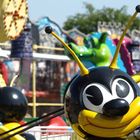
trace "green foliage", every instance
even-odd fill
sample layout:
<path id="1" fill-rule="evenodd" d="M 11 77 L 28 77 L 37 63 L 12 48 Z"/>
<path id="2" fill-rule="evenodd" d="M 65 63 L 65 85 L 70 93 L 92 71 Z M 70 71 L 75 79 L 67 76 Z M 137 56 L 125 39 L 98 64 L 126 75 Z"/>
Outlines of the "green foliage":
<path id="1" fill-rule="evenodd" d="M 86 11 L 85 13 L 77 13 L 76 15 L 68 17 L 67 21 L 64 22 L 64 27 L 62 27 L 66 30 L 73 29 L 71 28 L 76 28 L 80 30 L 82 32 L 87 34 L 92 32 L 97 31 L 97 25 L 98 21 L 112 22 L 116 22 L 116 23 L 120 22 L 123 25 L 125 25 L 130 17 L 131 16 L 127 14 L 127 6 L 123 6 L 122 8 L 118 9 L 116 9 L 104 7 L 100 10 L 96 10 L 93 6 L 93 5 L 88 3 L 84 3 L 84 4 Z M 140 19 L 138 18 L 137 17 L 131 28 L 132 29 L 140 29 Z"/>

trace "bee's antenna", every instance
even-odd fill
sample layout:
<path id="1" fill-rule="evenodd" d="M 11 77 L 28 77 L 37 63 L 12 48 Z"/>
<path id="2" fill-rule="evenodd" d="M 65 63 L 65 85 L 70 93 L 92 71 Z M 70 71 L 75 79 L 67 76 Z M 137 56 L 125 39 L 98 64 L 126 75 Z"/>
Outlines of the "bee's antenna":
<path id="1" fill-rule="evenodd" d="M 128 22 L 128 23 L 126 27 L 123 32 L 123 33 L 120 38 L 119 42 L 118 42 L 116 51 L 111 63 L 109 67 L 115 69 L 117 68 L 117 59 L 121 46 L 123 39 L 127 31 L 136 17 L 137 15 L 140 11 L 140 5 L 139 5 L 137 6 L 136 7 L 136 11 L 135 12 Z"/>
<path id="2" fill-rule="evenodd" d="M 71 54 L 74 58 L 76 62 L 77 62 L 79 66 L 81 71 L 81 75 L 85 75 L 89 74 L 89 71 L 83 64 L 76 55 L 74 51 L 59 37 L 54 31 L 53 33 L 52 27 L 48 26 L 45 28 L 45 32 L 50 34 L 50 33 L 61 42 L 64 46 Z"/>
<path id="3" fill-rule="evenodd" d="M 17 75 L 15 75 L 12 79 L 10 83 L 10 87 L 12 87 L 13 86 L 16 79 L 19 78 L 19 74 Z"/>

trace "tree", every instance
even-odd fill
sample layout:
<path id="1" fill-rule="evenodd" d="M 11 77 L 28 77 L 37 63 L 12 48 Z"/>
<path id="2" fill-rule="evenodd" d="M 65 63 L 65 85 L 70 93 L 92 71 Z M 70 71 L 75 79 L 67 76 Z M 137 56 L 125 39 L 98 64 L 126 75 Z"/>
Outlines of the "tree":
<path id="1" fill-rule="evenodd" d="M 122 8 L 118 9 L 116 9 L 104 7 L 100 10 L 96 10 L 93 6 L 92 4 L 88 3 L 84 3 L 84 4 L 86 11 L 85 13 L 77 13 L 76 15 L 68 17 L 68 18 L 64 23 L 64 27 L 62 27 L 66 30 L 73 29 L 71 28 L 76 28 L 80 30 L 82 32 L 87 34 L 88 33 L 95 31 L 97 31 L 97 25 L 98 21 L 112 22 L 121 23 L 123 25 L 125 25 L 130 17 L 131 16 L 127 14 L 127 6 L 123 6 Z M 140 19 L 138 18 L 136 18 L 136 19 L 131 27 L 131 29 L 140 29 Z"/>

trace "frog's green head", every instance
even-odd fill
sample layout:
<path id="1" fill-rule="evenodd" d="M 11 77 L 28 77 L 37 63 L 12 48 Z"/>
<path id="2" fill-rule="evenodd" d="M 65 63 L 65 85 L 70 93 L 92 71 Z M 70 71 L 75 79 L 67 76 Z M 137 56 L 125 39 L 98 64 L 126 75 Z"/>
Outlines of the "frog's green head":
<path id="1" fill-rule="evenodd" d="M 108 44 L 106 42 L 107 37 L 108 37 L 107 33 L 99 33 L 98 34 L 100 34 L 100 37 L 96 37 L 95 34 L 97 34 L 97 33 L 91 33 L 91 34 L 84 38 L 84 46 L 79 46 L 73 43 L 70 43 L 69 45 L 71 48 L 76 54 L 80 59 L 82 61 L 88 61 L 92 63 L 93 65 L 98 66 L 107 66 L 111 63 L 110 62 L 112 56 L 110 51 L 109 48 Z M 67 53 L 70 58 L 72 58 L 70 54 L 71 53 Z"/>
<path id="2" fill-rule="evenodd" d="M 94 33 L 92 33 L 88 36 L 84 38 L 84 43 L 87 48 L 96 48 L 100 47 L 101 44 L 106 44 L 106 39 L 108 35 L 105 31 L 103 34 L 102 32 L 99 38 L 94 36 Z"/>

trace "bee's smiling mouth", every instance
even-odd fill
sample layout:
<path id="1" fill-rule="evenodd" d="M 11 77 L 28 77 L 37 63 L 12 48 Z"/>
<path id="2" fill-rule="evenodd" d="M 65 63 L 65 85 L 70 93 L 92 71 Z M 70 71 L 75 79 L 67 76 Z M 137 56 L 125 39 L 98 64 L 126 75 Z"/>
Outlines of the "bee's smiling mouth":
<path id="1" fill-rule="evenodd" d="M 114 118 L 105 117 L 105 116 L 89 110 L 83 110 L 80 112 L 78 120 L 79 120 L 80 127 L 87 132 L 92 135 L 103 137 L 121 137 L 125 136 L 135 130 L 140 124 L 140 97 L 138 97 L 131 103 L 129 111 L 125 115 L 120 117 Z"/>

